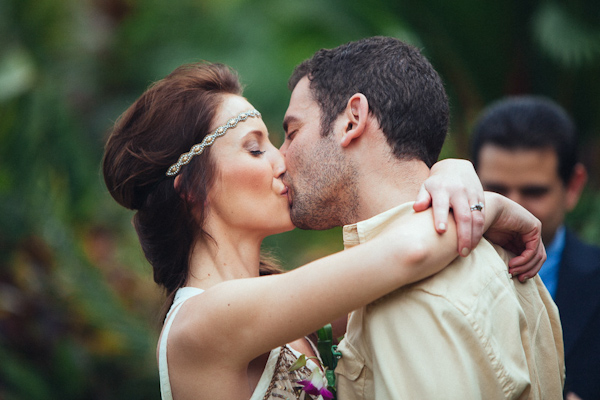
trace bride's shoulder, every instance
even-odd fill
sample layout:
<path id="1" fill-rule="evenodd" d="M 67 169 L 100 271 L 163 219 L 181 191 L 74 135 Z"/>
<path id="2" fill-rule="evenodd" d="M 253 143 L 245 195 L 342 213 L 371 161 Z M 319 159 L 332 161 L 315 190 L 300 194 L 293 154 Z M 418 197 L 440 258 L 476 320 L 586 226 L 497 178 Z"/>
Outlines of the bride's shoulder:
<path id="1" fill-rule="evenodd" d="M 260 300 L 259 280 L 264 278 L 246 278 L 219 282 L 204 289 L 196 288 L 183 288 L 179 290 L 174 300 L 174 307 L 178 301 L 182 302 L 180 309 L 174 318 L 169 336 L 169 342 L 178 345 L 199 350 L 205 349 L 224 348 L 223 343 L 229 340 L 234 340 L 243 321 L 250 316 Z"/>

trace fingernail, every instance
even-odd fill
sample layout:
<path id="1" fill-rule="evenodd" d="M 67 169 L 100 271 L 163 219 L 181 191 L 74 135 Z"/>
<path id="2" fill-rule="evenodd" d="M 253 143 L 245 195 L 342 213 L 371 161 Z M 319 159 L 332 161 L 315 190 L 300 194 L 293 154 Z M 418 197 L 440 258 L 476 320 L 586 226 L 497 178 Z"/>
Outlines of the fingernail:
<path id="1" fill-rule="evenodd" d="M 446 224 L 444 223 L 440 223 L 439 226 L 439 230 L 441 231 L 445 231 L 446 229 Z"/>
<path id="2" fill-rule="evenodd" d="M 470 250 L 466 247 L 464 247 L 461 252 L 461 255 L 465 257 L 469 254 Z"/>

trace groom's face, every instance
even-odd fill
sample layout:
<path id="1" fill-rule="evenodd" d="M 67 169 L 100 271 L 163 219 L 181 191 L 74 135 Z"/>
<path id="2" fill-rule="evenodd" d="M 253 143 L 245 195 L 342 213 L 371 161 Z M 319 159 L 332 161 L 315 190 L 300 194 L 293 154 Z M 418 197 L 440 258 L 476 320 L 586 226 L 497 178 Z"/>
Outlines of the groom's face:
<path id="1" fill-rule="evenodd" d="M 343 224 L 343 216 L 347 213 L 349 192 L 353 186 L 348 176 L 353 170 L 345 159 L 335 134 L 330 132 L 324 138 L 321 134 L 321 112 L 319 104 L 313 99 L 309 86 L 309 80 L 305 76 L 296 86 L 292 93 L 284 121 L 285 140 L 280 149 L 285 158 L 287 171 L 282 178 L 289 190 L 291 221 L 298 227 L 304 229 L 328 229 Z"/>

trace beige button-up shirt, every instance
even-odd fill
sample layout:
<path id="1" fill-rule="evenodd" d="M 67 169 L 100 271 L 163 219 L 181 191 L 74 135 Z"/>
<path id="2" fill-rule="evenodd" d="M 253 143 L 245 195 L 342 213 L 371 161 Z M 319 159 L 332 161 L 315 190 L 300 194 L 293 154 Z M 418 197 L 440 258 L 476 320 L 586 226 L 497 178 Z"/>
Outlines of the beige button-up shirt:
<path id="1" fill-rule="evenodd" d="M 402 288 L 350 314 L 346 335 L 339 346 L 342 356 L 336 369 L 338 400 L 366 399 L 389 400 L 410 399 L 561 399 L 564 380 L 564 362 L 562 334 L 558 310 L 538 276 L 523 283 L 509 276 L 507 265 L 509 256 L 502 250 L 483 239 L 467 258 L 458 258 L 442 271 L 432 277 Z M 376 237 L 389 221 L 405 217 L 414 211 L 410 202 L 369 219 L 343 228 L 344 244 L 348 248 Z"/>

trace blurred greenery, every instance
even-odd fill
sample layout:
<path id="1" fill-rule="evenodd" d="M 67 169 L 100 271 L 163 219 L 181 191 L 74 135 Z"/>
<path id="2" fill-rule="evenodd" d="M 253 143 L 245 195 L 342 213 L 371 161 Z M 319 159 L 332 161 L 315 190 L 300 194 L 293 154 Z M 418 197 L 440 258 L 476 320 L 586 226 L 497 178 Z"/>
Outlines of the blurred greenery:
<path id="1" fill-rule="evenodd" d="M 147 86 L 181 64 L 202 59 L 226 63 L 238 70 L 246 87 L 246 95 L 262 113 L 277 146 L 282 140 L 280 123 L 288 102 L 287 79 L 295 65 L 318 49 L 373 35 L 393 35 L 421 47 L 445 80 L 452 107 L 452 128 L 442 157 L 468 157 L 468 133 L 477 114 L 489 102 L 507 94 L 532 93 L 553 97 L 575 117 L 581 134 L 582 158 L 590 171 L 590 181 L 579 207 L 569 216 L 569 223 L 591 242 L 600 243 L 600 41 L 600 7 L 596 0 L 551 1 L 537 0 L 478 1 L 304 0 L 293 1 L 253 0 L 0 0 L 0 361 L 0 399 L 159 399 L 155 352 L 163 294 L 155 287 L 130 223 L 131 213 L 119 208 L 105 191 L 99 169 L 106 133 L 116 118 Z M 289 269 L 341 248 L 339 231 L 305 232 L 297 230 L 266 240 Z"/>

